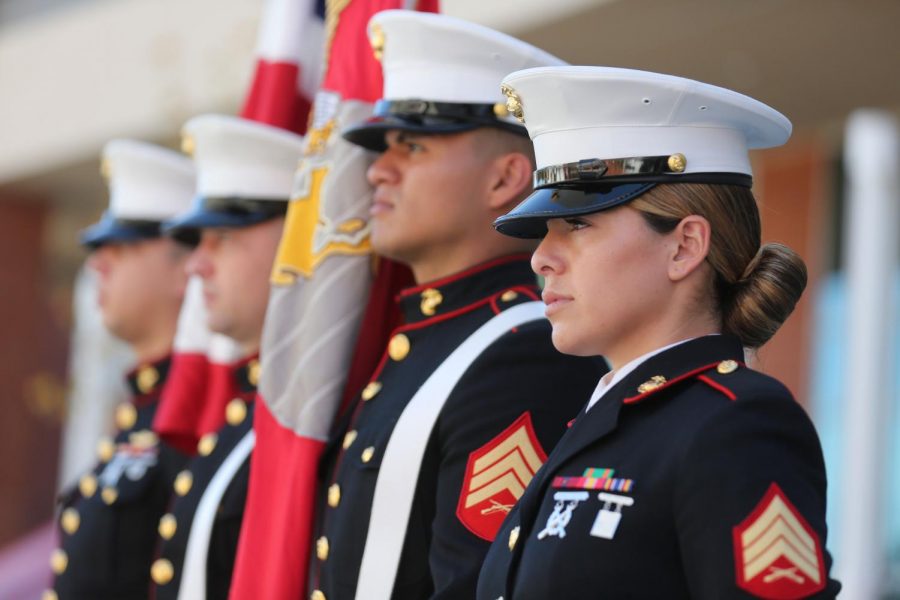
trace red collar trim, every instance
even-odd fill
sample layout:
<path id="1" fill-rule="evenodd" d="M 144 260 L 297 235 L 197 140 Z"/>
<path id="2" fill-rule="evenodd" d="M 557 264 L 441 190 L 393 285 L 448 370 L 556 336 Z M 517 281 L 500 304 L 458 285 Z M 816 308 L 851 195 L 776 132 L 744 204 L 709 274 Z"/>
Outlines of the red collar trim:
<path id="1" fill-rule="evenodd" d="M 402 298 L 421 293 L 424 289 L 437 288 L 495 267 L 501 265 L 530 259 L 530 255 L 526 253 L 519 253 L 505 256 L 490 260 L 457 273 L 412 287 L 401 290 L 397 298 L 398 302 Z"/>

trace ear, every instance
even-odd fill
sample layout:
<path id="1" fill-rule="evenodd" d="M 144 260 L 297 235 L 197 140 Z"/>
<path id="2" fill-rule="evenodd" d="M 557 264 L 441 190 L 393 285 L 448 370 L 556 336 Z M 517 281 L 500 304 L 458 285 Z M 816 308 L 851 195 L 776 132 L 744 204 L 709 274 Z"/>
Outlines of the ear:
<path id="1" fill-rule="evenodd" d="M 505 212 L 512 208 L 510 204 L 520 199 L 525 192 L 530 189 L 532 176 L 532 165 L 530 160 L 523 154 L 516 152 L 509 152 L 498 156 L 493 159 L 488 183 L 489 187 L 488 192 L 489 206 L 491 210 Z"/>
<path id="2" fill-rule="evenodd" d="M 707 219 L 698 215 L 689 215 L 681 220 L 681 221 L 670 234 L 675 245 L 668 267 L 668 274 L 671 281 L 678 281 L 686 278 L 703 265 L 709 251 L 711 232 L 711 228 Z"/>

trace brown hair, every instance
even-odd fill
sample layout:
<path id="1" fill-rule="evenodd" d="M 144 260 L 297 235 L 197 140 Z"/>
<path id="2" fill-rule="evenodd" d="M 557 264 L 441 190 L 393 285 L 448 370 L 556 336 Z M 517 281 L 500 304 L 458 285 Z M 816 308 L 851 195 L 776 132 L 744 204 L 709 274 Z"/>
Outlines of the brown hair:
<path id="1" fill-rule="evenodd" d="M 768 243 L 760 247 L 761 234 L 759 212 L 754 197 L 749 189 L 737 186 L 687 183 L 657 186 L 631 202 L 630 206 L 639 211 L 651 227 L 661 233 L 672 231 L 685 216 L 698 215 L 707 219 L 711 227 L 710 249 L 707 260 L 715 273 L 712 283 L 724 332 L 737 336 L 745 347 L 758 348 L 769 340 L 792 312 L 806 285 L 807 273 L 803 260 L 789 247 L 776 243 Z"/>

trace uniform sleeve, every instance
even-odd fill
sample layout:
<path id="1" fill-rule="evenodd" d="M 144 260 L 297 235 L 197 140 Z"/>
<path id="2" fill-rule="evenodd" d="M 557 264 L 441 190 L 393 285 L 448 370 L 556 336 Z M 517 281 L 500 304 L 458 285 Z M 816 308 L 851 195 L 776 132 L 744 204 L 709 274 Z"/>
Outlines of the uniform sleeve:
<path id="1" fill-rule="evenodd" d="M 818 437 L 807 415 L 782 386 L 773 384 L 764 390 L 748 397 L 740 396 L 716 412 L 697 432 L 680 465 L 674 500 L 675 521 L 681 553 L 692 598 L 704 599 L 747 598 L 834 598 L 841 586 L 828 576 L 832 561 L 826 550 L 825 496 L 826 486 L 825 470 Z"/>
<path id="2" fill-rule="evenodd" d="M 533 476 L 583 405 L 606 368 L 602 360 L 581 359 L 560 354 L 551 346 L 549 326 L 543 323 L 522 327 L 498 341 L 478 359 L 460 381 L 445 406 L 433 442 L 441 454 L 437 475 L 432 535 L 428 560 L 434 586 L 434 598 L 474 598 L 479 571 L 488 548 L 502 522 Z"/>

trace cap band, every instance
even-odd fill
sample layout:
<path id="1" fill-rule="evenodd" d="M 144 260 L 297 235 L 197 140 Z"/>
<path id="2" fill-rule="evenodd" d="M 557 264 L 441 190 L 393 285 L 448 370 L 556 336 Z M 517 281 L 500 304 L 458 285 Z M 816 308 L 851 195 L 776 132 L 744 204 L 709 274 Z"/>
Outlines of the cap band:
<path id="1" fill-rule="evenodd" d="M 505 119 L 508 114 L 504 103 L 467 103 L 439 102 L 417 99 L 387 100 L 382 99 L 376 103 L 373 113 L 375 117 L 387 118 L 392 117 L 402 119 L 413 124 L 422 126 L 443 125 L 449 122 L 474 124 L 484 126 L 500 127 L 519 134 L 527 135 L 526 127 Z"/>

